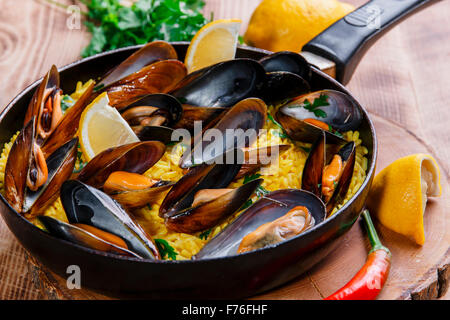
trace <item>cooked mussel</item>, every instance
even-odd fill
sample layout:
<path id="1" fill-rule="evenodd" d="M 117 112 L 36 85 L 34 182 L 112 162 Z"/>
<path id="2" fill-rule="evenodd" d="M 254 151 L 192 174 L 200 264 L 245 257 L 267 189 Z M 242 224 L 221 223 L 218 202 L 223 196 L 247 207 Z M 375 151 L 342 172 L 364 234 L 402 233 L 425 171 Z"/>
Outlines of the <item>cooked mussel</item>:
<path id="1" fill-rule="evenodd" d="M 326 136 L 323 132 L 321 137 L 314 143 L 311 150 L 304 167 L 302 177 L 302 189 L 309 191 L 320 197 L 327 205 L 327 211 L 329 214 L 339 200 L 344 199 L 351 181 L 355 160 L 355 143 L 352 141 L 338 147 L 339 151 L 335 153 L 336 146 L 327 146 L 327 140 Z"/>
<path id="2" fill-rule="evenodd" d="M 231 164 L 210 164 L 212 165 L 203 164 L 189 169 L 189 170 L 171 189 L 161 204 L 159 214 L 162 217 L 171 216 L 188 208 L 192 205 L 196 193 L 203 189 L 219 189 L 226 188 L 236 176 L 240 169 L 240 164 L 234 162 Z"/>
<path id="3" fill-rule="evenodd" d="M 272 145 L 272 146 L 256 148 L 242 148 L 244 159 L 239 172 L 234 179 L 238 179 L 247 175 L 253 173 L 258 170 L 262 167 L 270 164 L 282 153 L 288 150 L 291 147 L 288 145 Z"/>
<path id="4" fill-rule="evenodd" d="M 341 139 L 341 133 L 350 130 L 354 130 L 358 128 L 362 120 L 362 115 L 353 99 L 344 93 L 332 90 L 323 90 L 303 95 L 293 100 L 280 108 L 276 114 L 277 119 L 292 139 L 307 142 L 314 142 L 320 134 L 321 131 L 325 131 L 329 140 L 338 143 Z"/>
<path id="5" fill-rule="evenodd" d="M 121 171 L 118 171 L 111 174 L 103 185 L 103 191 L 108 194 L 126 208 L 133 209 L 142 207 L 150 203 L 156 202 L 161 197 L 162 193 L 168 190 L 174 183 L 167 181 L 162 181 L 153 180 L 143 175 Z"/>
<path id="6" fill-rule="evenodd" d="M 268 104 L 277 105 L 280 103 L 287 101 L 293 98 L 311 91 L 308 82 L 301 77 L 296 74 L 288 72 L 282 71 L 277 71 L 275 72 L 270 72 L 266 74 L 266 80 L 263 88 L 261 91 L 260 95 L 264 101 Z"/>
<path id="7" fill-rule="evenodd" d="M 49 233 L 57 237 L 83 246 L 97 250 L 107 252 L 130 256 L 141 258 L 139 255 L 129 250 L 125 242 L 121 238 L 91 226 L 80 224 L 72 224 L 66 223 L 48 216 L 39 216 L 38 219 L 44 226 Z"/>
<path id="8" fill-rule="evenodd" d="M 250 197 L 261 183 L 264 179 L 258 179 L 247 183 L 236 189 L 217 189 L 201 190 L 194 196 L 194 200 L 191 207 L 173 214 L 166 216 L 165 221 L 166 226 L 173 231 L 187 233 L 195 233 L 209 229 L 217 225 L 238 210 Z"/>
<path id="9" fill-rule="evenodd" d="M 110 105 L 115 107 L 120 110 L 135 102 L 146 95 L 160 93 L 166 93 L 170 91 L 185 77 L 187 73 L 185 65 L 181 62 L 177 60 L 162 60 L 146 66 L 139 70 L 114 83 L 102 90 L 103 91 L 107 92 L 110 100 Z"/>
<path id="10" fill-rule="evenodd" d="M 176 98 L 166 94 L 152 94 L 143 97 L 128 106 L 122 114 L 123 118 L 132 126 L 171 126 L 178 122 L 181 118 L 183 110 L 182 106 Z"/>
<path id="11" fill-rule="evenodd" d="M 163 155 L 165 151 L 165 145 L 158 141 L 147 141 L 128 144 L 108 149 L 100 153 L 88 162 L 86 166 L 82 169 L 77 178 L 78 180 L 83 182 L 96 188 L 101 188 L 111 173 L 118 171 L 123 171 L 142 174 L 154 165 Z"/>
<path id="12" fill-rule="evenodd" d="M 61 146 L 69 141 L 75 136 L 78 129 L 81 116 L 82 113 L 88 104 L 94 88 L 94 83 L 91 83 L 86 89 L 79 99 L 76 101 L 74 105 L 67 110 L 59 123 L 56 127 L 47 137 L 43 142 L 42 147 L 42 151 L 46 157 L 46 158 Z"/>
<path id="13" fill-rule="evenodd" d="M 145 45 L 134 53 L 112 70 L 101 80 L 97 86 L 97 88 L 104 88 L 130 75 L 155 62 L 163 60 L 178 59 L 177 54 L 173 46 L 166 42 L 162 41 L 154 41 Z"/>
<path id="14" fill-rule="evenodd" d="M 265 123 L 267 116 L 267 106 L 261 99 L 255 98 L 248 98 L 239 102 L 225 113 L 215 125 L 211 128 L 207 127 L 202 134 L 203 139 L 197 139 L 192 149 L 184 154 L 180 161 L 180 167 L 183 168 L 191 167 L 195 164 L 207 163 L 233 149 L 249 147 L 256 139 Z"/>
<path id="15" fill-rule="evenodd" d="M 22 130 L 14 142 L 9 154 L 6 164 L 5 171 L 5 197 L 13 208 L 18 212 L 24 213 L 28 217 L 33 217 L 43 210 L 52 202 L 57 198 L 60 187 L 63 181 L 71 176 L 76 160 L 76 147 L 78 142 L 77 138 L 71 140 L 56 150 L 46 159 L 36 142 L 35 133 L 35 118 L 34 116 Z"/>
<path id="16" fill-rule="evenodd" d="M 303 78 L 307 82 L 311 81 L 312 73 L 311 67 L 304 57 L 297 53 L 288 51 L 282 51 L 267 56 L 263 58 L 259 61 L 262 65 L 267 73 L 274 72 L 287 72 L 295 74 Z"/>
<path id="17" fill-rule="evenodd" d="M 290 237 L 292 233 L 283 236 L 281 226 L 284 222 L 289 225 L 289 231 L 294 224 L 298 226 L 296 234 L 298 234 L 298 228 L 302 232 L 306 229 L 319 224 L 325 219 L 326 213 L 325 205 L 318 197 L 311 193 L 303 190 L 291 189 L 284 189 L 271 192 L 256 202 L 202 248 L 192 259 L 198 259 L 222 257 L 238 254 L 238 250 L 244 238 L 255 231 L 262 226 L 268 223 L 278 222 L 263 228 L 270 232 L 259 232 L 264 236 L 258 237 L 252 236 L 253 240 L 247 238 L 241 248 L 248 248 L 255 249 L 274 245 Z M 277 229 L 277 225 L 279 234 L 275 237 L 273 231 Z M 298 213 L 299 206 L 306 208 L 300 210 L 305 213 Z M 302 224 L 296 216 L 300 216 L 299 219 L 305 221 Z M 307 217 L 306 210 L 312 217 Z M 243 249 L 242 252 L 248 251 Z"/>
<path id="18" fill-rule="evenodd" d="M 61 188 L 61 201 L 67 216 L 68 220 L 71 224 L 82 224 L 91 226 L 114 235 L 125 241 L 128 249 L 143 258 L 154 259 L 160 259 L 159 253 L 155 245 L 150 237 L 145 232 L 120 205 L 106 194 L 99 190 L 76 180 L 69 180 L 64 182 Z"/>
<path id="19" fill-rule="evenodd" d="M 236 59 L 216 64 L 197 71 L 190 74 L 178 84 L 176 89 L 171 93 L 184 104 L 192 106 L 207 107 L 230 107 L 242 100 L 249 97 L 257 96 L 257 94 L 264 84 L 265 76 L 264 68 L 256 61 L 248 59 Z"/>
<path id="20" fill-rule="evenodd" d="M 61 107 L 62 91 L 59 87 L 60 83 L 59 73 L 55 65 L 53 65 L 36 90 L 31 100 L 25 115 L 24 126 L 31 121 L 34 116 L 36 118 L 35 127 L 36 143 L 39 145 L 53 132 L 63 117 L 63 113 Z"/>
<path id="21" fill-rule="evenodd" d="M 132 129 L 137 136 L 141 141 L 159 141 L 167 145 L 175 143 L 180 141 L 181 137 L 173 136 L 174 129 L 168 127 L 162 126 L 144 126 L 138 125 L 140 126 L 132 126 Z"/>

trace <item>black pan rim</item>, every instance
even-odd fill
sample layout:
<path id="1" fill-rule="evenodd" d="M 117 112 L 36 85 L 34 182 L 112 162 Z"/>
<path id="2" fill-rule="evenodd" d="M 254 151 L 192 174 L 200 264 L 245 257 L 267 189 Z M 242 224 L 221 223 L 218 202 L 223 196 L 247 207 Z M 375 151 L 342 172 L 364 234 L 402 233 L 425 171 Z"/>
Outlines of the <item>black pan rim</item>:
<path id="1" fill-rule="evenodd" d="M 289 244 L 291 241 L 296 240 L 324 227 L 340 216 L 366 188 L 375 172 L 378 149 L 378 145 L 376 133 L 373 123 L 368 113 L 353 96 L 344 86 L 314 66 L 312 66 L 313 72 L 331 82 L 339 88 L 339 90 L 349 95 L 356 103 L 362 112 L 371 132 L 373 139 L 372 155 L 365 179 L 358 190 L 347 203 L 344 204 L 336 213 L 319 224 L 297 236 L 272 246 L 258 249 L 250 252 L 228 256 L 212 258 L 180 260 L 161 260 L 141 259 L 133 257 L 122 256 L 110 253 L 103 252 L 85 247 L 62 239 L 57 238 L 37 227 L 20 214 L 14 210 L 6 200 L 2 194 L 0 194 L 1 201 L 24 222 L 29 226 L 37 230 L 44 236 L 54 240 L 63 242 L 86 252 L 115 260 L 128 261 L 131 263 L 138 263 L 151 264 L 155 263 L 162 264 L 201 264 L 216 261 L 237 259 L 244 255 L 256 255 L 264 253 L 269 254 L 271 251 Z M 59 73 L 72 67 L 91 60 L 100 59 L 105 56 L 114 54 L 120 52 L 136 50 L 144 45 L 135 45 L 104 52 L 85 58 L 77 60 L 58 69 Z M 29 85 L 25 88 L 9 102 L 0 114 L 0 124 L 8 113 L 23 96 L 33 89 L 42 81 L 43 77 Z M 263 49 L 246 46 L 238 45 L 238 49 L 255 52 L 261 54 L 268 55 L 274 53 Z M 188 46 L 189 42 L 183 41 L 178 42 L 169 42 L 173 45 L 183 45 Z"/>

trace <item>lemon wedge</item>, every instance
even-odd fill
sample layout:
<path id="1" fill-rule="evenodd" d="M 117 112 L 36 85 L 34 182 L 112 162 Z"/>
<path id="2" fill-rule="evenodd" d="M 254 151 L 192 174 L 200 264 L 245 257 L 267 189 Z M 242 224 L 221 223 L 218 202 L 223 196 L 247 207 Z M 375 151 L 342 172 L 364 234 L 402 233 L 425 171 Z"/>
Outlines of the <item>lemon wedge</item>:
<path id="1" fill-rule="evenodd" d="M 235 19 L 225 19 L 213 21 L 207 24 L 198 31 L 192 40 L 188 48 L 185 60 L 185 64 L 189 73 L 220 62 L 233 59 L 235 56 L 241 22 L 241 20 Z"/>
<path id="2" fill-rule="evenodd" d="M 110 106 L 107 93 L 105 92 L 98 96 L 83 112 L 80 119 L 79 130 L 79 137 L 80 145 L 84 156 L 88 162 L 99 153 L 109 148 L 121 145 L 140 141 L 129 125 L 122 117 L 116 108 Z"/>
<path id="3" fill-rule="evenodd" d="M 441 195 L 440 174 L 437 163 L 431 155 L 425 154 L 414 154 L 409 156 L 401 158 L 395 161 L 378 173 L 373 182 L 369 195 L 367 205 L 371 210 L 376 218 L 385 226 L 394 231 L 410 238 L 420 245 L 423 245 L 425 241 L 423 218 L 428 197 L 437 197 Z"/>

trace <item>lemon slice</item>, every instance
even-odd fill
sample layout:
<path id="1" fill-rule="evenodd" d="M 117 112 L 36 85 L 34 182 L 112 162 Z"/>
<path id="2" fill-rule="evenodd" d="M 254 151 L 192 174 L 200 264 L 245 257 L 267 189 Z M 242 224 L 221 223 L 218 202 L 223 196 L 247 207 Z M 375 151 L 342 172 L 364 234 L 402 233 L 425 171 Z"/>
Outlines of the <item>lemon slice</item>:
<path id="1" fill-rule="evenodd" d="M 440 174 L 438 166 L 435 160 L 431 155 L 425 154 L 414 154 L 397 160 L 392 163 L 381 171 L 375 178 L 370 191 L 367 205 L 380 222 L 389 229 L 413 239 L 418 245 L 423 245 L 425 241 L 423 218 L 428 197 L 436 197 L 441 195 Z"/>
<path id="2" fill-rule="evenodd" d="M 83 112 L 80 119 L 79 130 L 79 139 L 83 155 L 88 162 L 99 153 L 109 148 L 121 145 L 140 141 L 129 125 L 122 117 L 116 108 L 109 106 L 109 98 L 105 91 L 95 99 Z"/>
<path id="3" fill-rule="evenodd" d="M 233 19 L 226 19 L 222 20 L 217 20 L 207 24 L 199 30 L 192 40 L 187 51 L 185 60 L 185 64 L 189 73 L 217 63 L 228 60 L 234 59 L 235 56 L 241 22 L 241 20 Z"/>

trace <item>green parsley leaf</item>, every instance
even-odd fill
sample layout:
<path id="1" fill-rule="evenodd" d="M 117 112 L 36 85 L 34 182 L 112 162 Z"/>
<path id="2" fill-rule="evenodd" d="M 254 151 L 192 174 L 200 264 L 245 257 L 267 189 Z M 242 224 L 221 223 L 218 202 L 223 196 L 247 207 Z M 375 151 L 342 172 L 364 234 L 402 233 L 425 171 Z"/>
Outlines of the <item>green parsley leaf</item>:
<path id="1" fill-rule="evenodd" d="M 248 175 L 244 177 L 243 184 L 245 184 L 249 182 L 253 181 L 261 177 L 261 174 L 254 174 L 252 175 Z"/>
<path id="2" fill-rule="evenodd" d="M 323 94 L 319 94 L 321 95 L 317 99 L 316 97 L 311 105 L 311 102 L 307 99 L 305 100 L 302 105 L 298 106 L 299 105 L 294 105 L 290 106 L 290 108 L 303 107 L 307 110 L 314 113 L 315 116 L 321 118 L 326 118 L 327 116 L 326 112 L 320 109 L 317 109 L 320 107 L 324 107 L 329 106 L 328 100 L 328 96 Z"/>
<path id="3" fill-rule="evenodd" d="M 207 239 L 212 231 L 212 229 L 209 229 L 205 231 L 200 234 L 199 237 L 202 240 L 207 240 Z"/>
<path id="4" fill-rule="evenodd" d="M 129 7 L 121 4 L 121 0 L 80 0 L 88 9 L 85 25 L 92 36 L 91 43 L 81 52 L 84 58 L 101 52 L 132 45 L 143 44 L 154 40 L 179 41 L 190 41 L 199 29 L 209 21 L 203 15 L 201 11 L 205 3 L 201 0 L 137 0 Z"/>
<path id="5" fill-rule="evenodd" d="M 241 207 L 239 210 L 239 211 L 244 210 L 251 206 L 253 203 L 252 199 L 248 199 Z"/>
<path id="6" fill-rule="evenodd" d="M 260 198 L 270 193 L 270 191 L 269 191 L 260 185 L 259 185 L 256 190 L 256 195 L 257 193 L 258 198 Z"/>
<path id="7" fill-rule="evenodd" d="M 61 109 L 64 115 L 65 111 L 74 105 L 75 103 L 75 101 L 68 95 L 64 95 L 61 101 Z"/>
<path id="8" fill-rule="evenodd" d="M 163 239 L 154 239 L 156 245 L 160 254 L 163 259 L 167 256 L 168 259 L 176 260 L 176 256 L 178 255 L 173 247 L 171 247 L 167 241 Z"/>
<path id="9" fill-rule="evenodd" d="M 238 37 L 239 44 L 244 45 L 245 44 L 244 37 L 240 35 Z"/>

